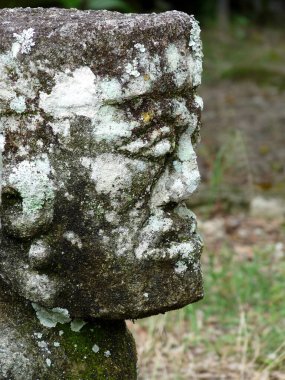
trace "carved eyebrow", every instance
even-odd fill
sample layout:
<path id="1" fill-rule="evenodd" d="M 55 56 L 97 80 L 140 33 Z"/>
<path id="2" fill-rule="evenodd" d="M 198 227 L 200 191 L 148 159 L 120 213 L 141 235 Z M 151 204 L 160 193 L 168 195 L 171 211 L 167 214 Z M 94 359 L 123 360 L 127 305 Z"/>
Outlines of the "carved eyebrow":
<path id="1" fill-rule="evenodd" d="M 144 156 L 152 156 L 157 157 L 162 156 L 170 152 L 174 148 L 172 140 L 171 132 L 171 128 L 168 126 L 164 126 L 159 129 L 155 129 L 150 132 L 146 133 L 145 135 L 135 139 L 129 143 L 119 147 L 118 150 L 122 152 L 134 154 L 138 154 Z"/>
<path id="2" fill-rule="evenodd" d="M 150 107 L 155 105 L 150 103 L 147 111 L 140 110 L 141 121 L 143 125 L 138 126 L 140 127 L 132 129 L 132 137 L 131 141 L 124 144 L 119 147 L 118 150 L 124 153 L 157 158 L 165 155 L 173 151 L 175 147 L 175 137 L 179 136 L 188 127 L 193 132 L 196 127 L 197 121 L 197 115 L 187 107 L 187 99 L 180 97 L 176 97 L 168 101 L 168 108 L 160 109 L 156 107 Z M 160 126 L 164 119 L 164 114 L 167 120 L 165 125 Z M 174 132 L 177 127 L 177 133 Z"/>
<path id="3" fill-rule="evenodd" d="M 101 108 L 97 116 L 92 122 L 94 127 L 93 133 L 96 139 L 115 142 L 115 150 L 126 155 L 138 155 L 142 157 L 152 157 L 156 158 L 161 157 L 173 151 L 175 147 L 175 141 L 187 126 L 194 124 L 193 115 L 192 110 L 188 108 L 188 98 L 177 96 L 175 97 L 156 101 L 152 99 L 142 99 L 124 104 L 124 107 L 106 105 Z"/>

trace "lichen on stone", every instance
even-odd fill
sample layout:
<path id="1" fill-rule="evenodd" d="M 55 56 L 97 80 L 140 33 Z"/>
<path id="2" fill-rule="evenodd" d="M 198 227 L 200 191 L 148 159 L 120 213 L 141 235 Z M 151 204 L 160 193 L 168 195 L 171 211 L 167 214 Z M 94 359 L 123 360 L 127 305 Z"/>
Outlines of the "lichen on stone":
<path id="1" fill-rule="evenodd" d="M 23 200 L 23 213 L 28 216 L 33 214 L 42 208 L 47 201 L 52 201 L 54 197 L 54 188 L 49 177 L 51 170 L 49 160 L 47 155 L 43 154 L 31 161 L 25 160 L 21 162 L 18 166 L 13 168 L 8 180 L 7 186 L 13 186 L 20 193 Z"/>
<path id="2" fill-rule="evenodd" d="M 189 45 L 193 54 L 191 66 L 192 72 L 192 78 L 193 86 L 198 86 L 201 84 L 202 64 L 203 56 L 202 47 L 202 43 L 200 38 L 200 34 L 201 30 L 198 22 L 192 15 L 191 18 L 191 23 L 192 27 L 190 36 Z"/>
<path id="3" fill-rule="evenodd" d="M 62 324 L 71 322 L 71 319 L 68 310 L 59 307 L 49 310 L 35 303 L 31 303 L 33 307 L 36 312 L 37 317 L 42 325 L 49 328 L 55 327 L 58 323 Z"/>
<path id="4" fill-rule="evenodd" d="M 14 58 L 16 56 L 19 51 L 23 54 L 28 54 L 31 50 L 31 49 L 35 44 L 33 37 L 34 39 L 34 34 L 35 32 L 33 28 L 27 28 L 29 29 L 24 29 L 21 34 L 15 33 L 13 33 L 13 36 L 16 40 L 12 48 Z"/>

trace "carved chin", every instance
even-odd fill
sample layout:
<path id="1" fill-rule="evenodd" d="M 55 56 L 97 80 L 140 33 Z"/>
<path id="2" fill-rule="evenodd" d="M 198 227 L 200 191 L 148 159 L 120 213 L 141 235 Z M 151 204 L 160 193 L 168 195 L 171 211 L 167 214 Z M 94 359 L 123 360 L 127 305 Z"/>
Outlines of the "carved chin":
<path id="1" fill-rule="evenodd" d="M 121 319 L 139 318 L 181 307 L 191 302 L 195 302 L 203 297 L 202 275 L 200 265 L 200 256 L 202 248 L 202 243 L 198 235 L 194 234 L 191 240 L 184 242 L 169 243 L 167 247 L 150 249 L 141 257 L 132 258 L 120 257 L 105 260 L 104 265 L 96 266 L 93 261 L 93 269 L 88 265 L 80 267 L 80 272 L 76 273 L 77 282 L 70 282 L 68 286 L 60 287 L 61 281 L 60 275 L 54 289 L 58 292 L 47 298 L 47 289 L 52 286 L 54 280 L 47 281 L 46 286 L 36 286 L 31 290 L 27 283 L 22 287 L 25 297 L 48 308 L 59 307 L 67 309 L 72 317 L 82 317 L 87 315 L 94 318 Z M 61 277 L 68 277 L 68 273 L 63 272 Z"/>

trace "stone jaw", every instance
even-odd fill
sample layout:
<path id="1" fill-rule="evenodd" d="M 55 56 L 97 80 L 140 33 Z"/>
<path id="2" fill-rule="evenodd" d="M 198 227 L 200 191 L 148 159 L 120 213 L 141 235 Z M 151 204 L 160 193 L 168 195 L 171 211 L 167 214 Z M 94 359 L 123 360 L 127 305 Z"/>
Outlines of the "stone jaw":
<path id="1" fill-rule="evenodd" d="M 190 196 L 197 186 L 199 178 L 194 150 L 200 124 L 201 103 L 194 94 L 200 82 L 201 66 L 201 48 L 198 25 L 193 17 L 175 11 L 157 15 L 123 15 L 118 13 L 51 9 L 9 9 L 0 11 L 0 34 L 2 38 L 0 48 L 0 126 L 6 143 L 3 155 L 4 168 L 2 184 L 9 197 L 11 187 L 16 191 L 12 210 L 5 207 L 3 212 L 10 224 L 4 225 L 9 234 L 2 239 L 6 248 L 0 270 L 5 281 L 26 298 L 50 308 L 57 307 L 67 308 L 73 317 L 91 317 L 113 319 L 139 318 L 180 307 L 200 299 L 203 295 L 201 273 L 199 262 L 202 244 L 195 228 L 195 216 L 189 215 L 187 221 L 167 206 L 171 203 L 177 204 Z M 31 247 L 40 240 L 48 253 L 42 252 L 43 260 L 34 256 L 29 262 Z M 25 175 L 36 178 L 34 186 L 27 195 L 25 181 L 19 179 Z M 48 283 L 41 273 L 47 268 L 52 280 Z M 177 236 L 180 244 L 172 244 L 170 234 Z M 183 147 L 184 141 L 189 143 L 190 156 Z M 35 176 L 40 161 L 42 177 Z M 22 206 L 21 219 L 13 219 Z M 47 285 L 45 294 L 39 293 L 43 283 Z M 23 238 L 26 244 L 19 244 L 15 237 Z M 4 170 L 10 166 L 13 173 Z M 27 270 L 21 278 L 21 269 Z"/>

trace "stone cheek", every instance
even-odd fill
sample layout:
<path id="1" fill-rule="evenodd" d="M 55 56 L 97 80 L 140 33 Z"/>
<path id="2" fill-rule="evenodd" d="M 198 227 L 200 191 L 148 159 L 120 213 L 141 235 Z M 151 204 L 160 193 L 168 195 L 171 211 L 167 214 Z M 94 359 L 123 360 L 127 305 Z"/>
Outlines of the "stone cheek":
<path id="1" fill-rule="evenodd" d="M 158 15 L 124 15 L 107 12 L 83 12 L 71 10 L 13 9 L 0 11 L 0 33 L 3 37 L 0 47 L 0 149 L 3 166 L 1 173 L 2 199 L 2 239 L 0 271 L 5 282 L 26 298 L 49 309 L 60 308 L 68 311 L 73 318 L 96 317 L 112 319 L 137 318 L 177 308 L 200 299 L 203 293 L 200 265 L 201 240 L 196 231 L 195 216 L 179 205 L 197 189 L 199 178 L 195 149 L 199 134 L 202 100 L 196 94 L 196 88 L 200 83 L 202 55 L 198 24 L 193 17 L 176 11 Z"/>

